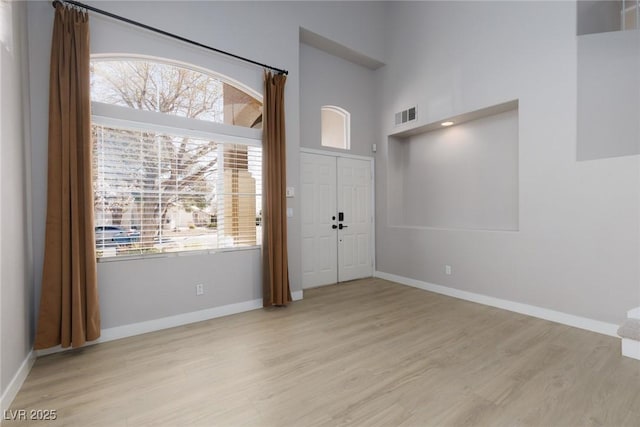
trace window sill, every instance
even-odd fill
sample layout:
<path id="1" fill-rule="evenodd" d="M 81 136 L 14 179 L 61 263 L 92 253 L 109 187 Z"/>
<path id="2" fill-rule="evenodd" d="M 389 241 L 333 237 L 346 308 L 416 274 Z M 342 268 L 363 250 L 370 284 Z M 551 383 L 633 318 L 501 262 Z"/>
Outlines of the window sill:
<path id="1" fill-rule="evenodd" d="M 97 263 L 106 263 L 122 261 L 128 261 L 148 259 L 167 258 L 203 255 L 213 255 L 223 253 L 245 251 L 260 250 L 262 246 L 248 246 L 246 247 L 215 249 L 198 250 L 174 252 L 168 252 L 155 254 L 137 255 L 126 255 L 96 258 Z"/>

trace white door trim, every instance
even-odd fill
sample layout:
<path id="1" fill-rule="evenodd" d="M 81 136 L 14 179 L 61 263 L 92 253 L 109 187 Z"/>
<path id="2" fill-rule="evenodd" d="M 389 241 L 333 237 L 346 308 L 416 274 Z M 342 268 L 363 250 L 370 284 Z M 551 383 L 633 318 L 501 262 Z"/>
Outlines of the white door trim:
<path id="1" fill-rule="evenodd" d="M 375 161 L 375 158 L 370 156 L 354 155 L 355 154 L 344 153 L 333 151 L 315 149 L 307 148 L 300 148 L 300 152 L 312 154 L 322 155 L 336 157 L 340 157 L 354 159 L 369 161 Z"/>
<path id="2" fill-rule="evenodd" d="M 300 153 L 305 153 L 328 156 L 339 158 L 339 157 L 355 159 L 369 161 L 371 165 L 371 213 L 372 217 L 371 226 L 371 254 L 372 270 L 375 274 L 377 265 L 376 260 L 376 237 L 375 233 L 376 225 L 376 217 L 375 213 L 376 201 L 375 197 L 376 193 L 375 182 L 375 158 L 370 156 L 365 156 L 326 150 L 323 150 L 300 147 Z"/>

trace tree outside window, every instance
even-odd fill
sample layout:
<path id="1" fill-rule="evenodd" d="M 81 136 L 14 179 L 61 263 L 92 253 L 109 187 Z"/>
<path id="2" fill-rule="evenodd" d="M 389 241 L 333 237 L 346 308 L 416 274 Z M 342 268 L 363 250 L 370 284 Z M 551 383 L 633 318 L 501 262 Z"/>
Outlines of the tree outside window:
<path id="1" fill-rule="evenodd" d="M 253 246 L 260 243 L 261 152 L 259 147 L 181 135 L 177 132 L 159 132 L 150 125 L 148 130 L 138 123 L 131 127 L 93 124 L 94 154 L 94 180 L 96 239 L 100 255 L 106 256 L 246 246 Z M 145 60 L 94 60 L 91 64 L 91 93 L 93 102 L 241 127 L 262 128 L 262 104 L 256 98 L 214 75 L 175 65 Z M 98 227 L 111 225 L 116 235 L 99 234 Z"/>

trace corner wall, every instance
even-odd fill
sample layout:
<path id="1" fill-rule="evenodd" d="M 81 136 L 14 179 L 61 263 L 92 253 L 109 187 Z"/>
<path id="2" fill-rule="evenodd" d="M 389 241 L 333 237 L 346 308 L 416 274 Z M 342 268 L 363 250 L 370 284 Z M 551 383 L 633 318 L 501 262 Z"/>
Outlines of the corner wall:
<path id="1" fill-rule="evenodd" d="M 640 304 L 638 155 L 581 162 L 576 161 L 577 115 L 577 65 L 576 2 L 470 2 L 415 2 L 397 3 L 391 8 L 386 31 L 389 37 L 384 68 L 380 70 L 384 104 L 380 121 L 385 128 L 378 142 L 376 188 L 377 212 L 377 269 L 382 272 L 463 291 L 530 305 L 599 321 L 621 324 L 627 310 Z M 389 218 L 394 188 L 388 188 L 388 167 L 394 167 L 387 148 L 388 135 L 399 132 L 393 125 L 393 113 L 410 105 L 419 105 L 416 127 L 514 99 L 519 99 L 519 232 L 475 231 L 458 229 L 394 227 Z M 445 265 L 452 265 L 452 275 L 445 275 Z M 419 191 L 403 197 L 423 197 Z"/>
<path id="2" fill-rule="evenodd" d="M 0 131 L 1 144 L 0 149 L 0 198 L 1 202 L 0 223 L 0 277 L 0 337 L 0 410 L 6 409 L 15 396 L 31 366 L 33 296 L 31 248 L 30 243 L 30 210 L 28 205 L 29 185 L 29 148 L 27 104 L 27 62 L 26 2 L 2 2 L 0 6 L 2 24 L 7 26 L 0 36 L 0 78 L 1 82 Z"/>

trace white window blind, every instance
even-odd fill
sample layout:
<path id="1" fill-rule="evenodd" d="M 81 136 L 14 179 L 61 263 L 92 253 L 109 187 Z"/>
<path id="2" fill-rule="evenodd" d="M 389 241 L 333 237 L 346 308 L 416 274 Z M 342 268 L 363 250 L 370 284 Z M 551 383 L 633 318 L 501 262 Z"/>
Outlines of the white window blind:
<path id="1" fill-rule="evenodd" d="M 99 257 L 152 254 L 156 253 L 256 246 L 261 244 L 261 148 L 257 146 L 203 139 L 185 135 L 139 130 L 94 124 L 92 128 L 94 152 L 93 166 L 96 242 Z"/>

